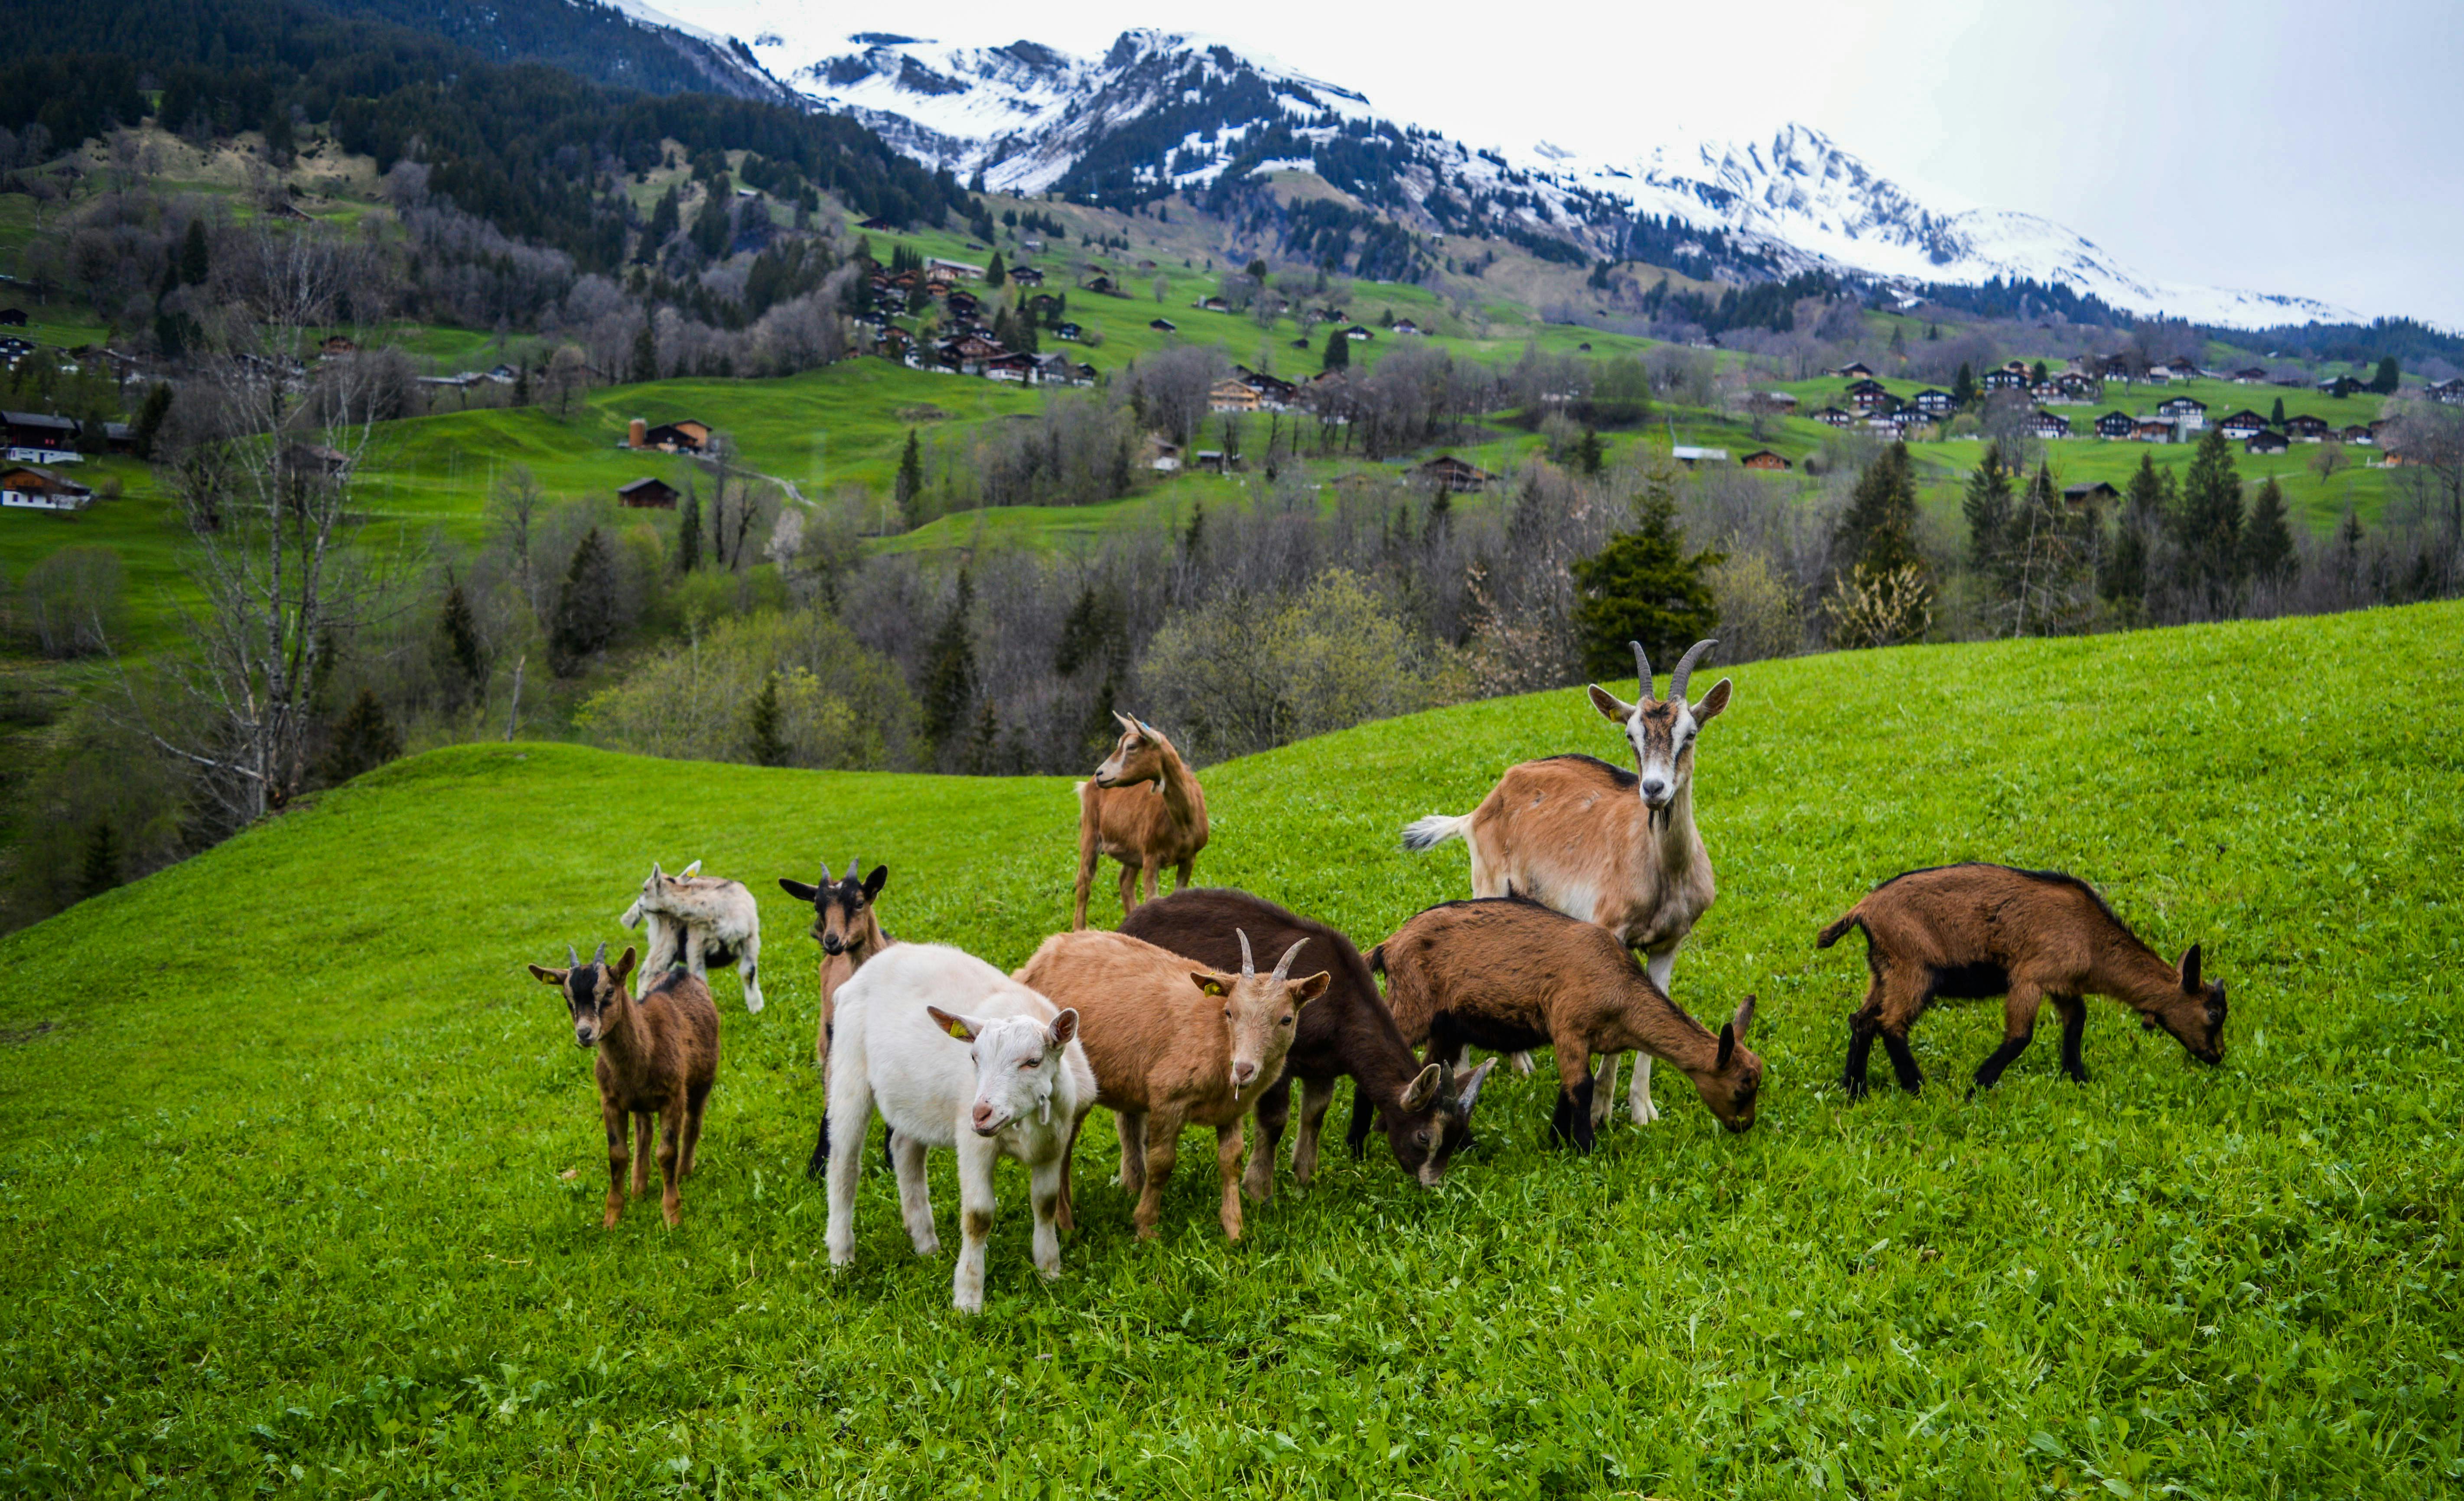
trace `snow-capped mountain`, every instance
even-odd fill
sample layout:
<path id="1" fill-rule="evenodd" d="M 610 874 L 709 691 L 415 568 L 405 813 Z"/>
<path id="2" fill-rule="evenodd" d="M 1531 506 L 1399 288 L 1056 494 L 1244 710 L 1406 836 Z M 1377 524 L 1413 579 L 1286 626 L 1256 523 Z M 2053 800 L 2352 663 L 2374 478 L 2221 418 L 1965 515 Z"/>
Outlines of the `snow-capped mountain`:
<path id="1" fill-rule="evenodd" d="M 1760 141 L 1667 140 L 1629 155 L 1583 155 L 1534 139 L 1528 146 L 1476 149 L 1440 131 L 1383 120 L 1361 93 L 1306 75 L 1214 36 L 1146 30 L 1126 31 L 1101 57 L 1077 56 L 1029 41 L 977 47 L 884 33 L 840 33 L 810 11 L 747 0 L 617 0 L 636 20 L 667 24 L 757 64 L 814 106 L 857 118 L 909 156 L 999 190 L 1063 191 L 1075 199 L 1122 207 L 1276 168 L 1309 169 L 1372 209 L 1427 231 L 1507 237 L 1568 260 L 1625 257 L 1636 215 L 1653 216 L 1717 241 L 1712 265 L 1730 275 L 1767 274 L 1821 266 L 1907 285 L 2020 279 L 2065 285 L 2127 311 L 2235 326 L 2355 319 L 2356 314 L 2313 299 L 2162 282 L 2133 272 L 2090 240 L 2035 214 L 1991 208 L 1935 208 L 1811 127 L 1788 125 Z"/>

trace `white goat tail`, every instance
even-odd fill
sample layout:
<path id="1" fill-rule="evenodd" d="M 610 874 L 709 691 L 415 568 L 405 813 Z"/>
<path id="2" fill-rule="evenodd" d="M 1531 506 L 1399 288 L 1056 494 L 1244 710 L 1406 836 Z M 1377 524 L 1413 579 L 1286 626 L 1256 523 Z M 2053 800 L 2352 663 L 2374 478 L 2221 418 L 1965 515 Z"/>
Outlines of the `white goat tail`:
<path id="1" fill-rule="evenodd" d="M 1471 819 L 1471 815 L 1457 816 L 1432 815 L 1419 819 L 1406 826 L 1402 833 L 1402 842 L 1405 850 L 1416 853 L 1425 851 L 1448 840 L 1465 838 Z"/>

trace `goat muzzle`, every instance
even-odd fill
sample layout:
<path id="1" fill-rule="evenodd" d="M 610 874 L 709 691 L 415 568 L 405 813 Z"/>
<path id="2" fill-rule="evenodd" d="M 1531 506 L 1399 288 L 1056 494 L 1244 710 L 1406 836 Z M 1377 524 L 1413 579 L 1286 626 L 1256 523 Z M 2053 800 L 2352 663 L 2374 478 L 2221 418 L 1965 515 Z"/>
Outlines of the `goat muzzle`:
<path id="1" fill-rule="evenodd" d="M 846 946 L 843 940 L 834 934 L 821 938 L 821 946 L 826 954 L 836 956 L 844 953 Z"/>
<path id="2" fill-rule="evenodd" d="M 997 1119 L 995 1109 L 987 1103 L 977 1103 L 972 1114 L 972 1126 L 979 1136 L 989 1137 L 996 1134 L 1004 1122 Z"/>

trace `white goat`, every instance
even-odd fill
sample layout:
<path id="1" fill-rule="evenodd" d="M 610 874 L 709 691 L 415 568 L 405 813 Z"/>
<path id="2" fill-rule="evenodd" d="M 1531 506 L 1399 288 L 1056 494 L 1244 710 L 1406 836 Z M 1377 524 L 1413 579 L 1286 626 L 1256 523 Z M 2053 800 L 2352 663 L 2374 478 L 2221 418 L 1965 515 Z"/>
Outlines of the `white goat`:
<path id="1" fill-rule="evenodd" d="M 646 956 L 642 972 L 653 980 L 680 962 L 692 975 L 706 979 L 709 965 L 735 965 L 741 978 L 747 1011 L 759 1013 L 765 1004 L 758 983 L 759 941 L 759 908 L 751 892 L 738 881 L 697 875 L 701 862 L 697 859 L 677 875 L 666 875 L 656 861 L 636 899 L 619 920 L 627 929 L 646 923 Z"/>
<path id="2" fill-rule="evenodd" d="M 953 1283 L 954 1307 L 968 1314 L 981 1310 L 985 1251 L 995 1210 L 994 1167 L 1001 1156 L 1014 1158 L 1029 1167 L 1034 1219 L 1032 1261 L 1047 1279 L 1060 1275 L 1059 1232 L 1072 1224 L 1064 1170 L 1069 1146 L 1096 1097 L 1096 1079 L 1077 1035 L 1079 1017 L 978 958 L 942 945 L 902 944 L 884 949 L 837 990 L 828 1085 L 827 1248 L 833 1265 L 847 1265 L 854 1257 L 854 1199 L 861 1153 L 873 1110 L 890 1125 L 904 1221 L 918 1255 L 939 1251 L 925 1172 L 925 1153 L 934 1145 L 957 1149 L 963 1243 Z"/>

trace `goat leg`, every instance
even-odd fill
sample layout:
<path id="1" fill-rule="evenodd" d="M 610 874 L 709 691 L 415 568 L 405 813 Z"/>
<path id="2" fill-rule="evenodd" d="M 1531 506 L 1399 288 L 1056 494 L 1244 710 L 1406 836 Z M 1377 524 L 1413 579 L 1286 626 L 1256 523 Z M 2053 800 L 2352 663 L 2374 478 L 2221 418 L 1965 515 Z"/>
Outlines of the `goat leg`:
<path id="1" fill-rule="evenodd" d="M 893 1137 L 902 1215 L 915 1252 L 921 1256 L 936 1255 L 940 1248 L 933 1214 L 926 1173 L 926 1147 L 922 1142 Z"/>
<path id="2" fill-rule="evenodd" d="M 2087 1015 L 2084 1001 L 2079 997 L 2054 997 L 2054 1003 L 2064 1020 L 2061 1043 L 2061 1066 L 2066 1076 L 2076 1083 L 2084 1084 L 2089 1081 L 2081 1052 L 2084 1027 Z"/>
<path id="3" fill-rule="evenodd" d="M 1303 1079 L 1298 1129 L 1295 1134 L 1294 1168 L 1296 1181 L 1306 1187 L 1314 1182 L 1323 1123 L 1334 1097 L 1335 1079 Z M 1264 1118 L 1262 1109 L 1261 1120 L 1263 1129 Z"/>
<path id="4" fill-rule="evenodd" d="M 1850 1035 L 1841 1082 L 1843 1090 L 1851 1100 L 1860 1099 L 1868 1093 L 1867 1076 L 1870 1052 L 1879 1029 L 1860 1012 L 1850 1018 Z"/>
<path id="5" fill-rule="evenodd" d="M 679 1176 L 691 1176 L 696 1164 L 698 1142 L 702 1127 L 709 1088 L 706 1084 L 702 1089 L 689 1092 L 685 1106 Z"/>
<path id="6" fill-rule="evenodd" d="M 1893 1066 L 1898 1082 L 1907 1094 L 1916 1095 L 1921 1092 L 1922 1075 L 1912 1055 L 1903 1030 L 1894 1030 L 1884 1027 L 1880 1034 Z"/>
<path id="7" fill-rule="evenodd" d="M 1577 1153 L 1588 1154 L 1595 1144 L 1595 1135 L 1592 1118 L 1595 1089 L 1588 1048 L 1578 1042 L 1565 1042 L 1555 1046 L 1561 1087 L 1552 1131 L 1557 1140 L 1571 1142 Z"/>
<path id="8" fill-rule="evenodd" d="M 1601 1056 L 1592 1076 L 1593 1100 L 1591 1121 L 1595 1132 L 1606 1126 L 1614 1111 L 1617 1074 L 1622 1055 L 1612 1053 Z"/>
<path id="9" fill-rule="evenodd" d="M 1243 1117 L 1237 1117 L 1227 1125 L 1218 1127 L 1218 1160 L 1221 1193 L 1220 1218 L 1228 1239 L 1238 1241 L 1243 1233 L 1243 1213 L 1240 1185 L 1243 1141 Z"/>
<path id="10" fill-rule="evenodd" d="M 625 1186 L 630 1161 L 628 1142 L 628 1114 L 611 1101 L 603 1101 L 603 1120 L 608 1153 L 609 1184 L 604 1210 L 603 1228 L 613 1228 L 619 1221 L 625 1202 Z"/>
<path id="11" fill-rule="evenodd" d="M 640 1197 L 648 1193 L 649 1163 L 654 1153 L 654 1117 L 645 1110 L 636 1114 L 634 1120 L 636 1139 L 634 1143 L 630 1188 L 631 1196 Z"/>
<path id="12" fill-rule="evenodd" d="M 1177 1113 L 1158 1111 L 1142 1120 L 1146 1141 L 1143 1186 L 1133 1218 L 1137 1239 L 1155 1239 L 1163 1190 L 1177 1161 L 1177 1140 L 1185 1120 Z M 1238 1222 L 1238 1195 L 1234 1195 L 1229 1212 L 1235 1226 Z"/>
<path id="13" fill-rule="evenodd" d="M 684 1107 L 682 1101 L 671 1097 L 660 1119 L 661 1129 L 657 1156 L 662 1177 L 662 1214 L 666 1224 L 671 1229 L 680 1222 L 680 1197 L 678 1185 L 684 1129 Z"/>
<path id="14" fill-rule="evenodd" d="M 1243 1186 L 1250 1198 L 1262 1204 L 1272 1201 L 1277 1151 L 1290 1114 L 1291 1077 L 1287 1071 L 1258 1098 L 1255 1108 L 1258 1124 L 1257 1149 L 1252 1155 Z"/>
<path id="15" fill-rule="evenodd" d="M 1121 1149 L 1118 1182 L 1125 1192 L 1134 1195 L 1142 1193 L 1146 1183 L 1146 1117 L 1136 1112 L 1115 1111 L 1115 1124 Z"/>
<path id="16" fill-rule="evenodd" d="M 2041 992 L 2024 984 L 2014 983 L 2005 996 L 2006 1033 L 2004 1041 L 1977 1067 L 1969 1096 L 1971 1099 L 1978 1090 L 1992 1087 L 2009 1065 L 2024 1052 L 2032 1039 L 2035 1022 L 2042 998 Z"/>
<path id="17" fill-rule="evenodd" d="M 1353 1160 L 1359 1161 L 1365 1157 L 1365 1144 L 1375 1123 L 1377 1113 L 1376 1107 L 1368 1091 L 1354 1079 L 1354 1107 L 1347 1130 L 1347 1145 Z"/>

